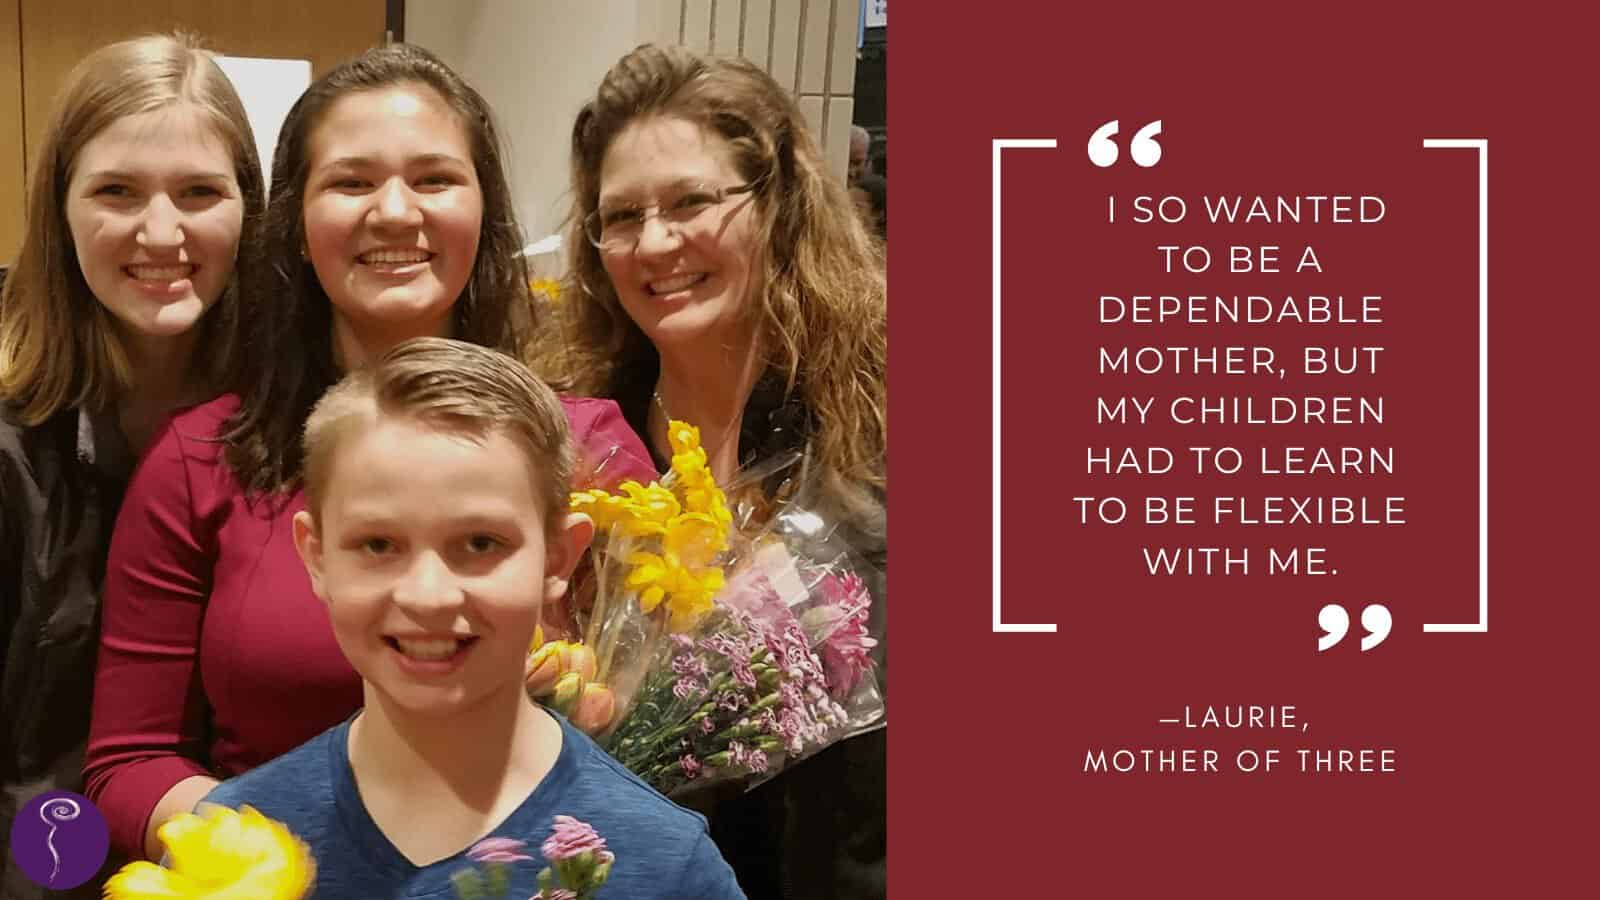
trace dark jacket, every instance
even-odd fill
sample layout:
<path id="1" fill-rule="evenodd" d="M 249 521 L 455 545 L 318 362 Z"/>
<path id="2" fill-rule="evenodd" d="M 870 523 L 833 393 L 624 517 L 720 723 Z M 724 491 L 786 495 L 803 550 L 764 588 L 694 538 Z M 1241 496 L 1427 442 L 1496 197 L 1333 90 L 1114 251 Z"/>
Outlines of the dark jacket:
<path id="1" fill-rule="evenodd" d="M 43 890 L 25 879 L 11 861 L 9 844 L 12 822 L 20 806 L 48 789 L 82 792 L 81 765 L 88 728 L 97 643 L 100 591 L 112 527 L 134 460 L 114 420 L 70 409 L 31 429 L 18 426 L 9 412 L 0 408 L 0 896 L 8 900 L 46 896 Z M 97 878 L 81 889 L 82 896 L 98 896 Z"/>
<path id="2" fill-rule="evenodd" d="M 732 784 L 673 795 L 673 799 L 708 816 L 712 836 L 750 900 L 805 900 L 825 897 L 846 900 L 877 900 L 886 896 L 886 727 L 838 742 L 747 793 Z M 797 397 L 786 396 L 782 379 L 770 373 L 754 387 L 741 421 L 740 465 L 746 467 L 804 447 L 814 427 L 814 419 Z M 874 651 L 881 688 L 887 701 L 886 540 L 867 538 L 858 533 L 844 539 L 867 562 L 865 579 L 874 597 L 871 627 L 882 639 Z M 615 398 L 630 424 L 656 454 L 647 424 L 657 372 L 653 366 L 618 385 Z M 657 469 L 665 471 L 670 461 L 656 457 Z M 840 531 L 852 531 L 846 522 Z"/>

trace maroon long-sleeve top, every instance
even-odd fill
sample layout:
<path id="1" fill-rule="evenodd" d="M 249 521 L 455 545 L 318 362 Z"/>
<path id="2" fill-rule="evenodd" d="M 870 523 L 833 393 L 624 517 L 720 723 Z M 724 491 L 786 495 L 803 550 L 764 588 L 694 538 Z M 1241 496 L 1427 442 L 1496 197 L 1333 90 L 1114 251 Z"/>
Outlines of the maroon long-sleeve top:
<path id="1" fill-rule="evenodd" d="M 292 542 L 291 518 L 305 506 L 301 492 L 276 502 L 246 495 L 229 469 L 216 435 L 239 401 L 229 395 L 176 414 L 148 451 L 133 477 L 116 523 L 103 590 L 103 621 L 85 771 L 87 794 L 105 816 L 118 850 L 140 858 L 148 819 L 163 794 L 192 774 L 228 778 L 281 755 L 352 715 L 362 703 L 361 680 L 342 655 Z M 580 465 L 574 483 L 609 487 L 629 477 L 647 481 L 656 475 L 648 453 L 611 400 L 563 399 Z"/>

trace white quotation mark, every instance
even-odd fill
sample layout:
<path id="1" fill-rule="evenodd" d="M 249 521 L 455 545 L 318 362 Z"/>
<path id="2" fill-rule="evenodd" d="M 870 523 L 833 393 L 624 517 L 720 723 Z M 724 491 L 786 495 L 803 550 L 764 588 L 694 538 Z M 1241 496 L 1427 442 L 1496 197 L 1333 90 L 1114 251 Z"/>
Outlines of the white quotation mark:
<path id="1" fill-rule="evenodd" d="M 1345 608 L 1337 604 L 1328 604 L 1321 609 L 1318 616 L 1318 624 L 1324 634 L 1318 641 L 1318 652 L 1323 652 L 1341 641 L 1349 631 L 1350 617 Z M 1361 640 L 1361 650 L 1365 652 L 1385 640 L 1392 630 L 1392 616 L 1387 608 L 1380 604 L 1370 604 L 1361 613 L 1361 624 L 1367 633 Z"/>
<path id="2" fill-rule="evenodd" d="M 1155 138 L 1162 130 L 1162 120 L 1154 120 L 1137 131 L 1129 145 L 1129 154 L 1134 163 L 1142 167 L 1153 167 L 1161 159 L 1162 148 Z M 1095 165 L 1102 168 L 1111 166 L 1118 160 L 1119 147 L 1112 139 L 1118 132 L 1120 120 L 1112 120 L 1097 128 L 1091 136 L 1087 146 L 1089 159 Z"/>

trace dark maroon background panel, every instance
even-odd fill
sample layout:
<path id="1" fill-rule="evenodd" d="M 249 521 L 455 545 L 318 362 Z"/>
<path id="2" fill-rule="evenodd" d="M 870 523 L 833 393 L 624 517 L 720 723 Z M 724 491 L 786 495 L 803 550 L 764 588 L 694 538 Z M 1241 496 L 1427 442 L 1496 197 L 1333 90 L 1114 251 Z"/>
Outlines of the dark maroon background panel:
<path id="1" fill-rule="evenodd" d="M 1456 896 L 1573 896 L 1592 890 L 1595 803 L 1596 591 L 1594 570 L 1597 204 L 1594 27 L 1561 4 L 1520 3 L 1490 15 L 1459 4 L 1213 4 L 903 4 L 896 4 L 889 108 L 894 147 L 896 225 L 891 256 L 896 690 L 890 790 L 892 896 Z M 1080 525 L 1072 496 L 1106 496 L 1211 495 L 1405 497 L 1406 525 L 1382 527 L 1142 526 Z M 1382 295 L 1383 326 L 1101 326 L 1099 294 Z M 1382 395 L 1387 422 L 1363 426 L 1095 425 L 1095 397 Z M 1053 635 L 991 632 L 991 140 L 1054 137 L 1058 148 L 1005 151 L 1002 320 L 1005 619 L 1059 624 Z M 1424 137 L 1489 139 L 1490 611 L 1487 634 L 1426 634 L 1423 623 L 1475 621 L 1478 598 L 1477 158 L 1472 150 L 1423 150 Z M 1099 346 L 1270 345 L 1290 370 L 1284 378 L 1097 374 Z M 1210 225 L 1202 196 L 1380 195 L 1388 210 L 1377 224 Z M 1249 475 L 1261 446 L 1394 447 L 1395 474 L 1373 478 Z M 1219 774 L 1085 774 L 1086 750 L 1216 748 Z M 1250 546 L 1250 576 L 1148 576 L 1139 551 L 1143 546 Z M 1294 704 L 1305 731 L 1187 729 L 1157 720 L 1221 704 Z M 1172 475 L 1087 475 L 1084 448 L 1154 445 L 1180 453 Z M 1295 749 L 1394 748 L 1395 774 L 1300 774 Z M 1384 346 L 1375 375 L 1311 376 L 1295 372 L 1303 346 Z M 1336 576 L 1266 576 L 1267 547 L 1323 546 Z M 1246 451 L 1245 475 L 1194 475 L 1187 445 L 1235 445 Z M 1282 274 L 1228 274 L 1228 244 L 1280 245 Z M 1190 207 L 1184 224 L 1132 224 L 1132 196 L 1181 195 Z M 1211 273 L 1163 272 L 1157 244 L 1203 244 L 1214 252 Z M 1152 119 L 1163 120 L 1161 162 L 1145 169 L 1128 161 L 1128 139 Z M 1376 602 L 1391 610 L 1393 634 L 1367 653 L 1358 648 L 1360 610 Z M 1351 611 L 1351 636 L 1319 654 L 1317 612 L 1331 602 Z M 1086 156 L 1090 133 L 1117 118 L 1122 160 L 1099 169 Z M 1236 771 L 1237 751 L 1274 747 L 1284 755 L 1273 773 Z M 1323 273 L 1292 272 L 1303 246 L 1315 247 Z M 1119 197 L 1119 221 L 1106 223 L 1107 196 Z"/>

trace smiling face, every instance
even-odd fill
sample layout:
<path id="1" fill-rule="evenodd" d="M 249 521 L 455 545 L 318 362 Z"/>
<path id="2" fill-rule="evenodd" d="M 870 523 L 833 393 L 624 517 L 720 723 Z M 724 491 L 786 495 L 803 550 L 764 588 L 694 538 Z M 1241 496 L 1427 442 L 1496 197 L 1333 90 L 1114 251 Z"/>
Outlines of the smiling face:
<path id="1" fill-rule="evenodd" d="M 602 261 L 626 313 L 663 352 L 744 345 L 750 338 L 744 311 L 751 298 L 757 245 L 756 201 L 752 193 L 733 194 L 687 221 L 672 221 L 671 215 L 649 215 L 635 245 L 601 251 Z M 635 121 L 620 132 L 607 149 L 601 166 L 599 208 L 603 211 L 631 206 L 645 207 L 647 213 L 666 210 L 703 187 L 721 191 L 744 184 L 726 141 L 688 120 L 674 116 L 654 116 Z"/>
<path id="2" fill-rule="evenodd" d="M 304 207 L 306 249 L 322 286 L 332 302 L 336 321 L 359 337 L 384 334 L 394 341 L 404 337 L 447 334 L 450 312 L 473 272 L 483 215 L 483 197 L 475 170 L 469 137 L 459 117 L 433 89 L 416 83 L 404 83 L 387 88 L 350 94 L 331 104 L 309 138 L 309 168 Z"/>
<path id="3" fill-rule="evenodd" d="M 168 339 L 186 333 L 223 293 L 236 260 L 244 209 L 233 156 L 195 107 L 182 104 L 118 119 L 86 143 L 73 161 L 66 191 L 66 215 L 80 269 L 89 288 L 126 335 L 138 339 Z"/>
<path id="4" fill-rule="evenodd" d="M 537 474 L 522 447 L 500 432 L 480 441 L 405 418 L 377 416 L 367 424 L 352 424 L 336 446 L 317 520 L 307 511 L 294 520 L 295 539 L 318 596 L 328 603 L 333 630 L 343 652 L 368 685 L 394 709 L 433 717 L 497 701 L 514 702 L 523 697 L 524 663 L 543 602 L 559 599 L 587 538 L 583 517 L 567 518 L 547 543 L 546 520 L 536 493 Z"/>

